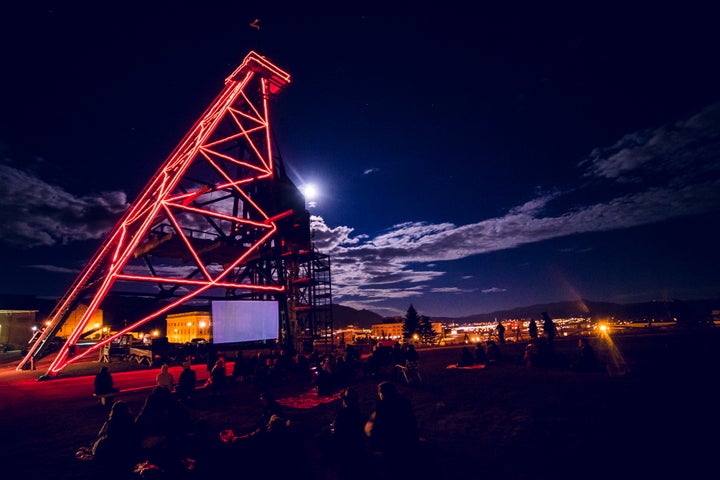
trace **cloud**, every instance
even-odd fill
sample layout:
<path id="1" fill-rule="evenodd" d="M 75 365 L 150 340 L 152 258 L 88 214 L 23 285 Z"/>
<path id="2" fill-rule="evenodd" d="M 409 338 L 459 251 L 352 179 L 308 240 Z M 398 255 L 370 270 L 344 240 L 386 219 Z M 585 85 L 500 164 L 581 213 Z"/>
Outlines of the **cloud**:
<path id="1" fill-rule="evenodd" d="M 381 170 L 378 168 L 368 168 L 363 171 L 363 175 L 367 175 L 375 173 L 377 173 Z"/>
<path id="2" fill-rule="evenodd" d="M 0 204 L 4 207 L 0 211 L 0 242 L 9 246 L 28 248 L 42 246 L 50 246 L 84 240 L 102 238 L 110 230 L 121 213 L 127 208 L 126 195 L 122 192 L 104 192 L 83 196 L 74 196 L 60 187 L 46 183 L 34 174 L 0 163 Z"/>
<path id="3" fill-rule="evenodd" d="M 76 274 L 81 270 L 62 267 L 51 265 L 28 265 L 27 267 L 29 268 L 41 270 L 54 273 L 69 273 Z"/>
<path id="4" fill-rule="evenodd" d="M 496 287 L 490 287 L 492 288 L 482 289 L 481 292 L 486 294 L 491 293 L 499 293 L 507 291 L 507 290 L 502 288 Z"/>
<path id="5" fill-rule="evenodd" d="M 689 118 L 662 127 L 635 132 L 624 136 L 612 146 L 593 150 L 588 158 L 578 164 L 585 169 L 584 176 L 616 180 L 620 182 L 630 182 L 653 179 L 660 175 L 659 179 L 664 180 L 669 175 L 678 174 L 681 178 L 695 177 L 718 171 L 720 149 L 718 140 L 720 120 L 720 102 L 709 106 Z M 690 171 L 689 167 L 700 168 Z"/>
<path id="6" fill-rule="evenodd" d="M 474 289 L 464 289 L 456 287 L 436 287 L 429 290 L 432 293 L 468 293 L 474 291 Z"/>
<path id="7" fill-rule="evenodd" d="M 595 149 L 580 164 L 582 177 L 571 188 L 556 187 L 537 192 L 534 197 L 508 209 L 506 214 L 462 225 L 446 222 L 435 223 L 420 221 L 398 223 L 373 234 L 357 233 L 353 227 L 344 225 L 330 226 L 319 215 L 310 216 L 315 248 L 331 257 L 333 276 L 333 299 L 347 305 L 378 310 L 386 300 L 415 298 L 430 293 L 457 293 L 459 288 L 433 285 L 446 274 L 447 262 L 575 234 L 623 229 L 685 216 L 720 210 L 720 104 L 715 104 L 688 118 L 673 124 L 626 135 L 609 147 Z M 0 164 L 0 201 L 4 206 L 0 218 L 0 242 L 28 247 L 61 244 L 79 240 L 100 238 L 110 230 L 112 223 L 127 206 L 124 192 L 113 192 L 77 197 L 30 174 Z M 505 290 L 493 286 L 482 293 L 497 293 Z"/>
<path id="8" fill-rule="evenodd" d="M 346 226 L 328 227 L 321 217 L 313 217 L 313 228 L 320 233 L 318 248 L 332 257 L 335 299 L 362 298 L 364 302 L 416 296 L 420 290 L 401 287 L 414 284 L 426 291 L 439 291 L 428 287 L 429 283 L 445 274 L 440 262 L 457 260 L 471 256 L 515 248 L 524 245 L 575 234 L 623 229 L 690 215 L 702 214 L 720 209 L 720 110 L 720 104 L 716 104 L 687 119 L 668 126 L 627 135 L 611 147 L 595 150 L 580 164 L 585 170 L 583 178 L 610 182 L 598 190 L 591 180 L 564 191 L 541 192 L 534 198 L 508 210 L 505 215 L 463 225 L 448 223 L 408 222 L 397 224 L 374 236 L 353 234 L 355 229 Z M 482 292 L 489 293 L 504 291 L 495 287 Z"/>

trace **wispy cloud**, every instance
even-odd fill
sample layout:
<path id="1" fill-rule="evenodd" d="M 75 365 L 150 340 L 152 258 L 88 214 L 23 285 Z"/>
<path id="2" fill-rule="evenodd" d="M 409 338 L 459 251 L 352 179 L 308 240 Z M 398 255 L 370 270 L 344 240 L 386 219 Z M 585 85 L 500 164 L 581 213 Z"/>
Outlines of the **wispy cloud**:
<path id="1" fill-rule="evenodd" d="M 376 173 L 377 173 L 381 170 L 378 168 L 367 168 L 369 169 L 365 169 L 363 172 L 364 175 L 368 175 Z"/>
<path id="2" fill-rule="evenodd" d="M 337 299 L 371 302 L 389 298 L 414 297 L 421 291 L 438 291 L 428 287 L 429 282 L 446 274 L 437 262 L 454 260 L 575 234 L 623 229 L 685 216 L 717 211 L 720 205 L 720 104 L 715 104 L 685 120 L 667 126 L 628 135 L 611 147 L 595 149 L 581 164 L 585 181 L 566 191 L 546 192 L 509 210 L 505 215 L 469 224 L 410 222 L 395 225 L 376 236 L 354 235 L 351 226 L 328 227 L 320 216 L 312 220 L 318 247 L 333 258 L 333 280 Z M 599 198 L 596 191 L 586 196 L 584 190 L 596 189 L 596 181 L 606 182 Z M 504 289 L 492 288 L 482 292 L 495 293 Z M 412 290 L 401 286 L 415 284 Z M 561 210 L 563 202 L 571 205 Z M 589 199 L 583 203 L 576 198 Z"/>
<path id="3" fill-rule="evenodd" d="M 70 273 L 75 274 L 79 272 L 79 269 L 74 269 L 52 265 L 28 265 L 27 268 L 35 269 L 55 273 Z"/>
<path id="4" fill-rule="evenodd" d="M 118 217 L 127 207 L 125 192 L 101 192 L 96 194 L 81 196 L 72 195 L 60 187 L 46 183 L 36 175 L 5 164 L 0 165 L 0 242 L 12 246 L 26 248 L 64 244 L 77 241 L 102 238 L 113 226 Z"/>
<path id="5" fill-rule="evenodd" d="M 482 289 L 481 291 L 486 294 L 491 293 L 499 293 L 504 292 L 507 290 L 502 288 L 496 287 L 490 287 L 492 288 Z"/>
<path id="6" fill-rule="evenodd" d="M 455 294 L 468 293 L 476 290 L 473 289 L 464 289 L 457 287 L 437 287 L 429 289 L 429 293 L 451 293 Z"/>
<path id="7" fill-rule="evenodd" d="M 580 164 L 581 175 L 577 185 L 538 192 L 535 197 L 509 209 L 506 214 L 462 225 L 449 222 L 433 223 L 419 221 L 396 224 L 374 235 L 355 232 L 353 226 L 328 226 L 321 216 L 311 216 L 311 227 L 317 249 L 331 257 L 333 272 L 333 298 L 346 305 L 378 311 L 385 300 L 418 297 L 427 293 L 456 293 L 460 288 L 434 285 L 434 281 L 446 275 L 446 262 L 575 234 L 623 229 L 685 216 L 717 211 L 720 206 L 720 104 L 715 104 L 689 118 L 673 124 L 626 135 L 610 147 L 594 149 Z M 100 238 L 112 227 L 112 223 L 127 206 L 125 193 L 113 192 L 77 197 L 30 174 L 6 165 L 0 165 L 0 201 L 4 207 L 0 216 L 0 241 L 17 246 L 33 247 L 68 243 L 79 240 Z M 493 287 L 481 291 L 485 293 L 503 292 L 503 288 Z"/>

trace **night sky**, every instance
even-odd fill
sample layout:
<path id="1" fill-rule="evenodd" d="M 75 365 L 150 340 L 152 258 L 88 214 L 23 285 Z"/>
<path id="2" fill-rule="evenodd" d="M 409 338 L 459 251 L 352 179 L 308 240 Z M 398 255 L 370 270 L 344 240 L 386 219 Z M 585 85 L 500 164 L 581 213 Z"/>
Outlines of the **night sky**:
<path id="1" fill-rule="evenodd" d="M 623 303 L 720 297 L 718 233 L 720 224 L 720 32 L 714 12 L 682 3 L 680 7 L 604 3 L 558 8 L 506 1 L 502 7 L 453 7 L 453 2 L 393 2 L 393 7 L 346 6 L 340 11 L 318 7 L 318 2 L 295 2 L 292 10 L 273 3 L 206 1 L 191 9 L 169 2 L 50 2 L 0 8 L 0 294 L 62 295 L 120 215 L 222 88 L 224 80 L 252 49 L 292 75 L 292 83 L 272 103 L 271 120 L 284 164 L 297 186 L 316 185 L 320 193 L 309 208 L 316 247 L 332 257 L 333 302 L 386 315 L 403 314 L 411 303 L 424 316 L 458 316 L 576 298 Z M 260 30 L 249 26 L 257 17 Z"/>

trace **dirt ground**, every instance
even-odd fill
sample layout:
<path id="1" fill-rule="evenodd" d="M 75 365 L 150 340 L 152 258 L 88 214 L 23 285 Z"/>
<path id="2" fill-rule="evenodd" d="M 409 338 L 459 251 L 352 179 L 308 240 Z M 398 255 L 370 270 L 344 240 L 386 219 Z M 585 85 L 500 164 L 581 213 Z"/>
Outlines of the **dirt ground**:
<path id="1" fill-rule="evenodd" d="M 575 354 L 576 338 L 556 341 L 556 365 L 540 368 L 527 367 L 517 362 L 525 343 L 502 345 L 503 362 L 485 369 L 467 370 L 445 368 L 460 359 L 460 346 L 419 350 L 423 384 L 407 385 L 398 381 L 399 391 L 411 400 L 422 438 L 421 449 L 407 462 L 403 478 L 467 479 L 650 478 L 696 478 L 715 469 L 720 421 L 717 387 L 720 331 L 710 329 L 697 331 L 643 332 L 609 338 L 591 337 L 591 343 L 608 369 L 599 372 L 581 373 L 571 371 L 566 364 Z M 138 478 L 123 468 L 112 469 L 74 458 L 79 447 L 91 443 L 109 411 L 90 396 L 92 376 L 80 369 L 47 382 L 35 382 L 39 372 L 8 373 L 0 371 L 0 470 L 3 478 L 64 479 Z M 292 422 L 292 443 L 281 451 L 255 457 L 228 451 L 219 440 L 219 433 L 228 428 L 241 432 L 260 416 L 259 387 L 248 383 L 234 383 L 221 398 L 202 392 L 186 407 L 193 421 L 193 433 L 178 455 L 195 459 L 195 469 L 182 472 L 189 478 L 208 478 L 228 474 L 239 477 L 336 479 L 342 477 L 320 448 L 322 437 L 339 406 L 339 400 L 316 404 L 310 408 L 285 408 Z M 362 411 L 369 415 L 375 402 L 377 383 L 384 379 L 397 380 L 389 368 L 378 377 L 357 379 L 353 384 L 360 396 Z M 368 472 L 364 478 L 388 478 L 379 459 L 371 456 L 365 469 L 361 464 L 348 469 L 352 472 Z M 301 398 L 303 391 L 295 384 L 272 387 L 277 399 Z M 122 396 L 135 414 L 141 409 L 147 390 Z M 158 371 L 148 371 L 151 379 Z"/>

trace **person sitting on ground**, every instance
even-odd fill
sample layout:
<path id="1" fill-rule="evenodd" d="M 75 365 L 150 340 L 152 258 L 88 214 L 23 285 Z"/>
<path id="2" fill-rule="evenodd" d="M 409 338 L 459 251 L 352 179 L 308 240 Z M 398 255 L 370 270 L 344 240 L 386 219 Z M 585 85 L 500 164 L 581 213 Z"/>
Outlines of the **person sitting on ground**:
<path id="1" fill-rule="evenodd" d="M 111 375 L 107 366 L 102 366 L 101 370 L 96 374 L 94 381 L 94 389 L 96 395 L 102 395 L 111 393 L 115 393 L 119 392 L 119 389 L 114 387 L 113 380 Z"/>
<path id="2" fill-rule="evenodd" d="M 286 427 L 290 425 L 290 421 L 286 417 L 283 408 L 268 391 L 260 393 L 259 399 L 262 409 L 262 413 L 260 417 L 245 434 L 237 434 L 232 430 L 228 429 L 220 432 L 220 439 L 225 443 L 232 444 L 256 437 L 263 434 L 274 430 L 277 434 L 281 427 L 281 422 Z"/>
<path id="3" fill-rule="evenodd" d="M 139 441 L 134 420 L 127 403 L 122 401 L 116 401 L 111 408 L 109 415 L 99 431 L 97 440 L 93 444 L 92 451 L 93 457 L 100 461 L 115 463 L 121 462 L 127 464 L 134 463 L 139 452 Z"/>
<path id="4" fill-rule="evenodd" d="M 486 345 L 486 353 L 488 360 L 488 365 L 494 365 L 500 362 L 501 358 L 501 353 L 499 348 L 497 344 L 492 340 L 487 340 Z"/>
<path id="5" fill-rule="evenodd" d="M 179 377 L 176 392 L 182 400 L 189 400 L 195 392 L 197 377 L 196 372 L 191 367 L 190 362 L 186 361 L 183 365 L 183 369 Z"/>
<path id="6" fill-rule="evenodd" d="M 183 439 L 190 431 L 190 416 L 187 410 L 179 403 L 166 387 L 155 386 L 151 393 L 147 395 L 145 402 L 135 420 L 135 424 L 139 435 L 142 448 L 147 456 L 148 460 L 157 465 L 171 464 L 179 460 L 177 456 Z"/>
<path id="7" fill-rule="evenodd" d="M 468 347 L 462 347 L 460 360 L 457 365 L 459 367 L 466 367 L 474 365 L 474 359 L 472 353 Z"/>
<path id="8" fill-rule="evenodd" d="M 156 385 L 162 387 L 166 388 L 172 392 L 174 387 L 174 380 L 173 376 L 169 372 L 169 368 L 167 364 L 162 364 L 160 373 L 156 377 Z"/>
<path id="9" fill-rule="evenodd" d="M 364 427 L 366 419 L 361 412 L 357 393 L 352 387 L 348 387 L 341 394 L 342 404 L 330 426 L 330 433 L 328 453 L 328 460 L 332 466 L 338 470 L 338 478 L 349 479 L 364 479 L 368 478 L 367 462 L 368 458 L 367 439 L 364 433 Z"/>
<path id="10" fill-rule="evenodd" d="M 419 355 L 413 344 L 408 344 L 404 354 L 405 358 L 405 366 L 408 368 L 416 368 L 419 360 Z"/>
<path id="11" fill-rule="evenodd" d="M 358 396 L 356 392 L 352 387 L 348 387 L 341 393 L 342 404 L 331 426 L 332 437 L 336 452 L 341 455 L 350 455 L 359 453 L 365 446 L 365 441 L 364 431 L 365 419 L 360 410 Z"/>
<path id="12" fill-rule="evenodd" d="M 488 361 L 488 359 L 484 348 L 481 342 L 476 344 L 475 353 L 475 364 L 480 365 L 487 365 Z"/>
<path id="13" fill-rule="evenodd" d="M 269 424 L 273 416 L 279 417 L 281 419 L 288 420 L 281 405 L 278 403 L 270 392 L 262 392 L 259 397 L 260 403 L 263 409 L 262 414 L 254 426 L 254 430 L 261 429 Z"/>
<path id="14" fill-rule="evenodd" d="M 599 368 L 599 363 L 594 350 L 586 338 L 578 338 L 578 355 L 576 359 L 572 361 L 571 366 L 570 364 L 572 370 L 583 372 L 597 371 Z"/>
<path id="15" fill-rule="evenodd" d="M 364 430 L 373 450 L 393 460 L 406 459 L 409 453 L 413 451 L 418 443 L 418 435 L 416 419 L 409 400 L 398 393 L 395 384 L 388 381 L 383 381 L 378 386 L 378 401 L 374 411 L 366 422 Z"/>
<path id="16" fill-rule="evenodd" d="M 540 350 L 537 342 L 529 342 L 523 351 L 520 362 L 523 365 L 529 367 L 537 367 L 539 362 L 539 356 Z"/>

